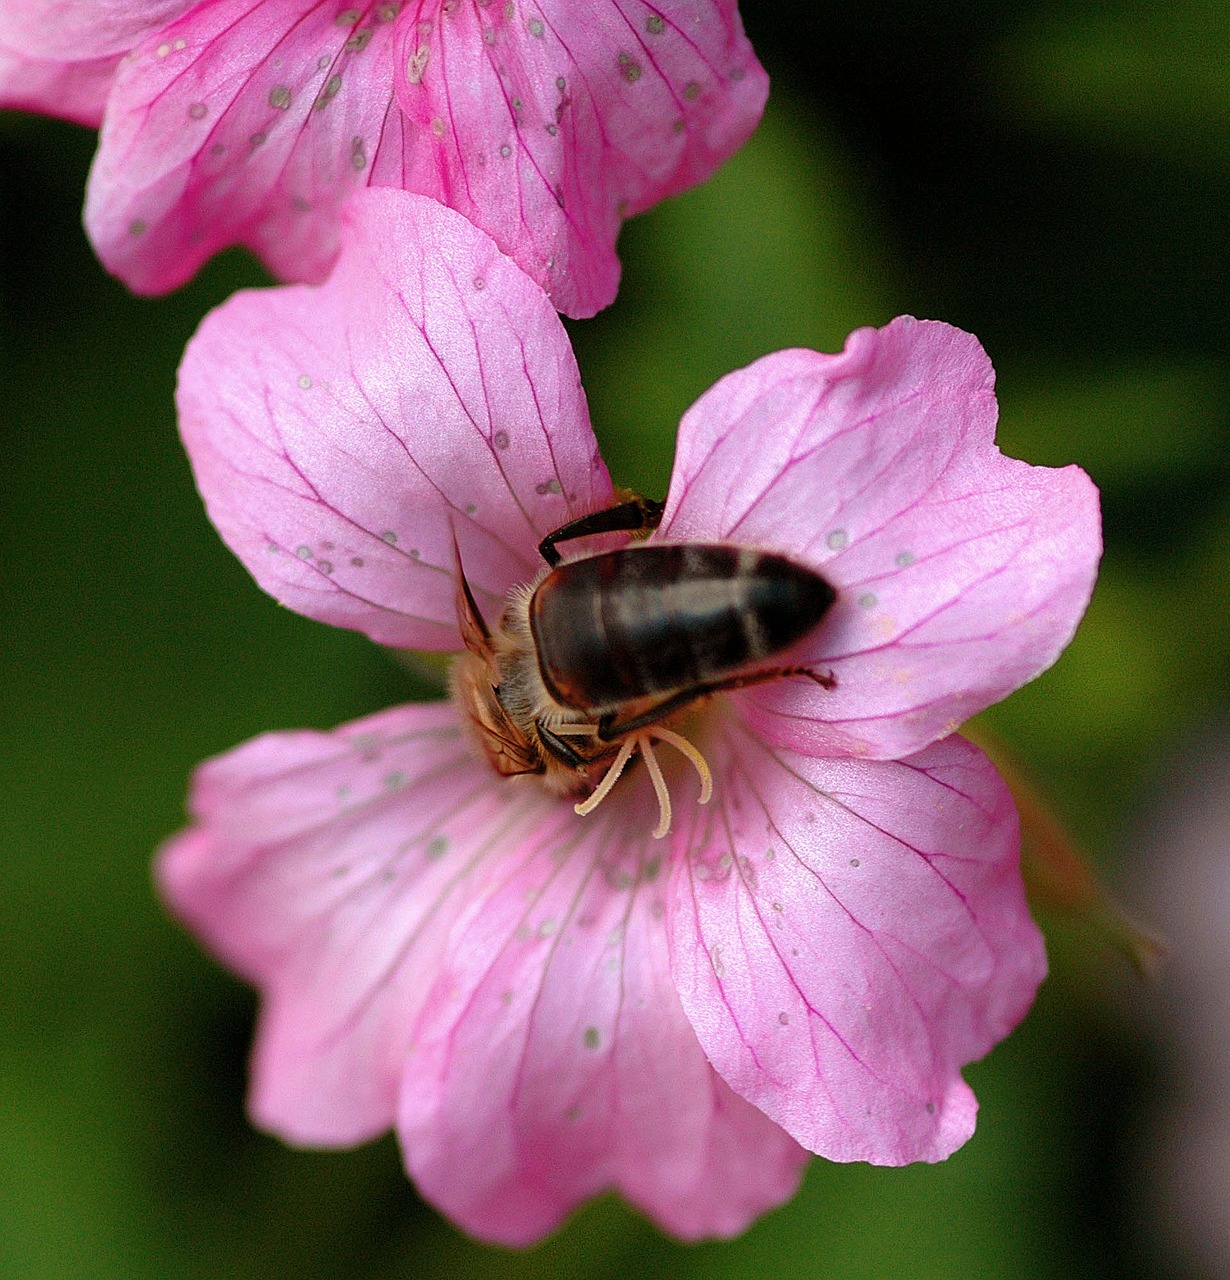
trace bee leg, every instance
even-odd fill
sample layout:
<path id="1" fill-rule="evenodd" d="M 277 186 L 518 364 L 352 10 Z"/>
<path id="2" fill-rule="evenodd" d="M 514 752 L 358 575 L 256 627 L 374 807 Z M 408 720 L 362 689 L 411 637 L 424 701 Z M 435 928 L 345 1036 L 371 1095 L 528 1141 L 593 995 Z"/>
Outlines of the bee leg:
<path id="1" fill-rule="evenodd" d="M 613 741 L 624 735 L 650 726 L 697 700 L 715 693 L 735 690 L 770 681 L 795 676 L 806 676 L 827 690 L 836 687 L 836 679 L 831 673 L 821 674 L 808 667 L 797 666 L 771 669 L 695 685 L 671 695 L 643 712 L 626 720 L 618 721 L 615 712 L 609 712 L 599 719 L 597 736 L 602 742 Z"/>
<path id="2" fill-rule="evenodd" d="M 636 497 L 618 505 L 581 517 L 562 526 L 542 539 L 537 548 L 550 567 L 555 568 L 562 558 L 556 548 L 557 543 L 595 534 L 620 531 L 651 530 L 657 527 L 661 520 L 665 504 L 654 500 Z"/>
<path id="3" fill-rule="evenodd" d="M 581 769 L 587 766 L 590 762 L 572 747 L 565 738 L 555 733 L 540 719 L 536 723 L 536 728 L 543 746 L 562 762 L 574 768 Z"/>
<path id="4" fill-rule="evenodd" d="M 779 677 L 800 676 L 806 676 L 825 689 L 830 690 L 836 688 L 837 684 L 836 678 L 831 671 L 823 674 L 807 667 L 791 667 L 781 669 L 771 674 Z"/>

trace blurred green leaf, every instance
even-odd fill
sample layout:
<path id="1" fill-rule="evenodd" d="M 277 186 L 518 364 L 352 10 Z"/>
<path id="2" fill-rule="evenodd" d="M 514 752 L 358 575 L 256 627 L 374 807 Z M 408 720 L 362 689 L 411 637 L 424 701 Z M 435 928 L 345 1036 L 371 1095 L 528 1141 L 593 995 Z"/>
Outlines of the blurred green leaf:
<path id="1" fill-rule="evenodd" d="M 1224 371 L 1210 361 L 1182 366 L 1158 361 L 1152 364 L 1112 368 L 1096 367 L 1056 370 L 1014 365 L 999 369 L 1000 425 L 996 438 L 1004 451 L 1037 464 L 1063 466 L 1077 461 L 1102 487 L 1195 476 L 1224 464 L 1224 447 L 1219 437 L 1230 403 Z"/>
<path id="2" fill-rule="evenodd" d="M 1190 158 L 1225 163 L 1230 157 L 1230 11 L 1221 0 L 1183 0 L 1163 5 L 1121 0 L 1115 3 L 1037 10 L 1027 15 L 1002 49 L 1001 82 L 1004 100 L 1028 117 L 1081 129 L 1114 145 L 1155 149 L 1173 157 L 1177 148 Z"/>
<path id="3" fill-rule="evenodd" d="M 884 274 L 871 219 L 859 195 L 847 158 L 783 85 L 776 84 L 764 121 L 749 143 L 705 185 L 665 203 L 627 225 L 620 246 L 625 266 L 622 292 L 614 306 L 590 323 L 571 326 L 596 429 L 616 481 L 653 495 L 666 493 L 677 421 L 696 398 L 723 375 L 770 352 L 794 345 L 839 351 L 851 328 L 887 321 L 893 313 L 880 284 Z"/>

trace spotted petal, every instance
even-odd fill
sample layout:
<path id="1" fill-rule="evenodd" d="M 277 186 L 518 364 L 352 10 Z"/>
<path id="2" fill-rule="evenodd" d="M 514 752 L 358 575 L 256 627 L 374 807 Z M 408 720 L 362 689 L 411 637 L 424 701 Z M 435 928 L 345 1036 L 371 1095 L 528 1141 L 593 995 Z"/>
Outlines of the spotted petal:
<path id="1" fill-rule="evenodd" d="M 622 218 L 705 178 L 748 137 L 762 110 L 768 83 L 744 37 L 733 0 L 670 0 L 654 9 L 635 0 L 576 7 L 563 2 L 514 7 L 427 0 L 407 5 L 371 0 L 349 7 L 302 0 L 201 0 L 186 10 L 183 0 L 165 0 L 166 20 L 151 27 L 145 12 L 126 17 L 111 4 L 69 44 L 98 43 L 132 51 L 119 68 L 87 194 L 86 225 L 105 265 L 139 292 L 160 292 L 181 284 L 216 250 L 236 242 L 250 247 L 283 279 L 320 282 L 337 256 L 340 214 L 348 195 L 361 186 L 391 186 L 431 196 L 461 210 L 549 290 L 558 308 L 580 317 L 611 302 L 619 279 L 614 244 Z"/>
<path id="2" fill-rule="evenodd" d="M 573 0 L 529 0 L 516 6 L 422 1 L 407 5 L 398 21 L 395 85 L 406 115 L 432 140 L 440 175 L 438 195 L 490 233 L 545 288 L 559 309 L 575 317 L 590 315 L 613 300 L 620 272 L 614 244 L 622 219 L 706 178 L 745 141 L 761 117 L 768 81 L 751 51 L 732 0 L 607 0 L 578 7 Z"/>
<path id="3" fill-rule="evenodd" d="M 472 756 L 451 706 L 398 708 L 335 732 L 267 735 L 201 768 L 193 790 L 194 826 L 168 844 L 159 861 L 159 883 L 175 908 L 227 962 L 261 989 L 263 1001 L 253 1068 L 251 1108 L 257 1122 L 294 1142 L 323 1146 L 364 1140 L 390 1126 L 397 1110 L 409 1165 L 427 1195 L 475 1234 L 512 1244 L 536 1240 L 581 1201 L 612 1185 L 679 1236 L 730 1235 L 793 1192 L 807 1155 L 774 1124 L 730 1091 L 707 1063 L 671 984 L 662 916 L 660 853 L 644 830 L 626 840 L 647 798 L 630 786 L 600 820 L 584 821 L 542 790 L 500 780 Z"/>
<path id="4" fill-rule="evenodd" d="M 445 705 L 400 707 L 331 733 L 269 733 L 199 768 L 190 805 L 195 824 L 164 848 L 156 870 L 164 894 L 175 909 L 230 966 L 261 989 L 264 998 L 253 1066 L 251 1109 L 258 1123 L 297 1143 L 327 1145 L 365 1140 L 391 1127 L 413 1019 L 431 982 L 445 932 L 464 900 L 466 878 L 483 849 L 470 835 L 498 821 L 510 793 L 475 758 L 452 707 Z"/>
<path id="5" fill-rule="evenodd" d="M 857 330 L 839 356 L 797 350 L 777 353 L 721 380 L 684 415 L 663 539 L 724 539 L 780 550 L 814 566 L 836 586 L 839 599 L 815 637 L 791 657 L 835 676 L 833 691 L 803 679 L 774 682 L 743 696 L 752 722 L 764 735 L 807 752 L 893 758 L 915 752 L 1046 669 L 1068 643 L 1089 599 L 1101 546 L 1097 492 L 1080 469 L 1034 467 L 1000 454 L 993 441 L 996 412 L 991 364 L 975 338 L 947 325 L 901 317 L 882 330 Z"/>
<path id="6" fill-rule="evenodd" d="M 354 8 L 295 0 L 200 0 L 181 19 L 155 31 L 136 45 L 119 70 L 87 191 L 85 223 L 104 265 L 140 293 L 164 292 L 186 281 L 211 254 L 237 242 L 259 253 L 276 275 L 292 280 L 321 281 L 337 255 L 340 212 L 349 194 L 368 183 L 415 187 L 423 154 L 392 99 L 391 68 L 394 5 L 368 3 Z"/>
<path id="7" fill-rule="evenodd" d="M 192 5 L 195 0 L 88 0 L 9 0 L 0 9 L 0 43 L 31 58 L 50 61 L 74 62 L 113 58 L 125 53 L 146 35 L 178 17 Z"/>
<path id="8" fill-rule="evenodd" d="M 764 1111 L 804 1146 L 830 1159 L 891 1164 L 943 1159 L 964 1142 L 973 1131 L 976 1103 L 958 1069 L 983 1054 L 1015 1025 L 1031 1002 L 1046 967 L 1041 939 L 1027 912 L 1018 871 L 1016 813 L 1006 788 L 983 755 L 956 735 L 902 762 L 827 760 L 769 747 L 731 716 L 716 732 L 709 751 L 719 782 L 710 808 L 693 810 L 692 830 L 680 829 L 689 854 L 676 862 L 667 904 L 672 966 L 684 1007 L 712 1064 L 737 1093 Z"/>
<path id="9" fill-rule="evenodd" d="M 347 216 L 344 252 L 328 283 L 238 294 L 207 318 L 185 352 L 178 389 L 181 428 L 210 517 L 262 586 L 281 601 L 312 618 L 364 631 L 379 642 L 403 647 L 456 649 L 453 537 L 481 607 L 498 611 L 510 586 L 532 579 L 542 564 L 535 545 L 547 531 L 610 500 L 610 480 L 598 455 L 566 332 L 544 294 L 460 215 L 424 198 L 389 190 L 360 192 Z"/>
<path id="10" fill-rule="evenodd" d="M 686 1239 L 734 1233 L 794 1192 L 806 1154 L 772 1122 L 732 1092 L 708 1064 L 672 985 L 664 926 L 662 848 L 648 834 L 655 803 L 645 777 L 621 781 L 619 793 L 584 821 L 559 801 L 548 819 L 515 834 L 455 933 L 415 1036 L 413 1065 L 401 1097 L 399 1125 L 412 1174 L 425 1195 L 474 1235 L 506 1244 L 527 1244 L 554 1228 L 575 1205 L 612 1186 L 671 1232 Z"/>

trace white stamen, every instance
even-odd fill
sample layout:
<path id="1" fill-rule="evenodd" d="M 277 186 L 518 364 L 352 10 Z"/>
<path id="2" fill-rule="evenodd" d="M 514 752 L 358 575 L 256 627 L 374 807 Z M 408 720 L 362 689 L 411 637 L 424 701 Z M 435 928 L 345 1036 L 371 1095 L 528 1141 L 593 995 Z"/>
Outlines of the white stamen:
<path id="1" fill-rule="evenodd" d="M 651 739 L 648 733 L 635 735 L 650 774 L 651 780 L 660 805 L 660 817 L 658 825 L 652 833 L 653 838 L 661 839 L 669 832 L 671 820 L 671 808 L 668 789 L 652 747 Z"/>
<path id="2" fill-rule="evenodd" d="M 652 746 L 652 740 L 656 738 L 673 746 L 692 763 L 702 781 L 698 804 L 708 804 L 713 792 L 712 774 L 702 753 L 689 740 L 672 730 L 655 725 L 633 733 L 624 739 L 617 755 L 599 784 L 587 799 L 574 806 L 575 812 L 582 817 L 593 812 L 615 785 L 635 750 L 639 749 L 645 760 L 660 808 L 659 822 L 652 834 L 655 839 L 663 838 L 670 830 L 672 811 L 668 788 Z M 597 726 L 590 724 L 567 724 L 553 727 L 553 732 L 581 736 L 596 736 Z"/>
<path id="3" fill-rule="evenodd" d="M 693 764 L 701 780 L 701 791 L 698 803 L 703 806 L 708 803 L 712 796 L 713 785 L 711 772 L 703 755 L 690 741 L 674 731 L 660 726 L 653 726 L 647 732 L 673 746 Z"/>
<path id="4" fill-rule="evenodd" d="M 585 816 L 592 812 L 612 789 L 630 758 L 638 740 L 634 735 L 625 740 L 612 764 L 594 792 L 584 801 L 574 805 L 575 811 L 578 815 Z"/>

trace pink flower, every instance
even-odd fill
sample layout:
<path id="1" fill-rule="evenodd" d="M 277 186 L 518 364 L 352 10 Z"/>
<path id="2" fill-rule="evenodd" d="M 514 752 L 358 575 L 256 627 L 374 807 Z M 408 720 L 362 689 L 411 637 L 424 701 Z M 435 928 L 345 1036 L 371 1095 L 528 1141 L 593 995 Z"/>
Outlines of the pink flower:
<path id="1" fill-rule="evenodd" d="M 664 519 L 652 542 L 719 541 L 785 553 L 836 586 L 836 604 L 790 658 L 833 675 L 835 687 L 790 678 L 718 695 L 682 726 L 713 772 L 708 806 L 684 758 L 664 760 L 674 811 L 669 838 L 652 838 L 658 808 L 647 769 L 632 770 L 588 817 L 529 777 L 498 778 L 452 704 L 401 706 L 331 733 L 271 733 L 200 767 L 192 792 L 193 824 L 161 852 L 158 879 L 175 910 L 263 996 L 250 1102 L 255 1122 L 298 1144 L 349 1144 L 397 1127 L 409 1169 L 425 1196 L 476 1236 L 515 1245 L 537 1240 L 583 1199 L 612 1186 L 677 1236 L 730 1235 L 793 1192 L 807 1154 L 892 1164 L 945 1158 L 972 1134 L 977 1102 L 959 1074 L 1021 1019 L 1045 970 L 1043 947 L 1022 896 L 1013 801 L 987 759 L 952 729 L 1050 664 L 1070 638 L 1092 588 L 1100 542 L 1096 492 L 1083 472 L 1030 467 L 996 451 L 991 366 L 974 337 L 945 325 L 904 319 L 853 334 L 841 355 L 781 351 L 721 380 L 684 416 Z M 185 354 L 178 391 L 183 432 L 212 521 L 263 586 L 287 606 L 397 647 L 459 650 L 454 543 L 479 608 L 494 623 L 512 589 L 536 579 L 542 535 L 616 500 L 595 444 L 569 343 L 545 295 L 485 237 L 448 209 L 398 192 L 367 192 L 348 207 L 339 262 L 327 285 L 239 294 L 207 318 Z"/>
<path id="2" fill-rule="evenodd" d="M 360 0 L 129 0 L 66 6 L 61 0 L 8 0 L 0 9 L 0 102 L 101 126 L 100 145 L 87 190 L 86 227 L 104 265 L 140 293 L 159 293 L 184 283 L 211 254 L 233 243 L 249 246 L 281 279 L 320 282 L 336 258 L 341 209 L 350 193 L 364 185 L 400 187 L 442 200 L 485 230 L 572 316 L 589 316 L 614 299 L 620 271 L 614 247 L 622 220 L 705 179 L 744 142 L 759 121 L 768 82 L 743 34 L 734 0 L 597 0 L 580 6 L 571 0 Z"/>

